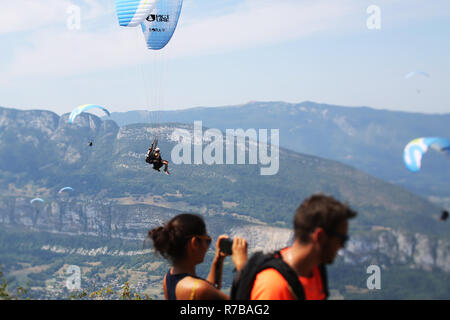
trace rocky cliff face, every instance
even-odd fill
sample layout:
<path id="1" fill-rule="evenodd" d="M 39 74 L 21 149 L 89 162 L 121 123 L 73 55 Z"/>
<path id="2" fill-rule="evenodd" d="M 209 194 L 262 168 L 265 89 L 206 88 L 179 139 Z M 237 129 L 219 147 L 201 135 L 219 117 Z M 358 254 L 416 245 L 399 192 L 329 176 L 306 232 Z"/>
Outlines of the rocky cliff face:
<path id="1" fill-rule="evenodd" d="M 88 235 L 109 238 L 117 238 L 133 240 L 143 240 L 146 230 L 154 225 L 160 224 L 175 211 L 159 207 L 146 205 L 114 205 L 111 201 L 88 199 L 71 199 L 47 201 L 43 204 L 30 204 L 29 199 L 8 197 L 0 200 L 0 223 L 7 225 L 19 226 L 29 228 L 33 230 L 73 235 Z"/>
<path id="2" fill-rule="evenodd" d="M 434 268 L 440 269 L 446 272 L 450 272 L 450 241 L 431 237 L 418 233 L 409 233 L 388 228 L 381 230 L 375 229 L 364 234 L 359 234 L 352 236 L 345 249 L 341 250 L 339 254 L 343 259 L 345 264 L 356 265 L 367 265 L 372 264 L 389 266 L 401 264 L 408 265 L 413 268 L 430 271 Z M 241 236 L 248 239 L 249 247 L 254 251 L 258 250 L 267 251 L 277 248 L 281 248 L 291 243 L 293 237 L 293 233 L 290 229 L 267 227 L 269 226 L 254 225 L 242 227 L 238 226 L 233 228 L 233 234 Z"/>
<path id="3" fill-rule="evenodd" d="M 434 268 L 440 269 L 446 272 L 450 272 L 450 242 L 446 240 L 435 238 L 418 233 L 407 233 L 403 231 L 393 230 L 389 228 L 383 228 L 383 230 L 374 230 L 365 234 L 359 234 L 354 236 L 345 249 L 339 253 L 343 258 L 345 263 L 356 265 L 369 263 L 389 265 L 396 264 L 405 264 L 413 268 L 421 269 L 426 271 L 430 271 Z"/>
<path id="4" fill-rule="evenodd" d="M 121 205 L 110 202 L 92 199 L 70 199 L 50 201 L 39 208 L 32 206 L 27 198 L 9 198 L 0 199 L 0 224 L 19 226 L 38 231 L 44 231 L 70 235 L 87 235 L 108 238 L 117 238 L 131 240 L 143 240 L 148 230 L 163 223 L 179 212 L 175 210 L 151 205 Z M 429 271 L 436 268 L 450 273 L 450 241 L 433 237 L 418 233 L 411 233 L 379 227 L 370 231 L 353 235 L 346 248 L 339 253 L 345 263 L 353 265 L 365 265 L 369 264 L 386 265 L 403 264 L 418 269 Z M 239 217 L 213 216 L 206 215 L 205 219 L 213 238 L 227 232 L 232 237 L 236 235 L 247 238 L 249 250 L 253 252 L 260 250 L 269 251 L 289 245 L 292 240 L 293 234 L 290 229 L 273 227 L 263 223 L 245 221 Z M 64 251 L 76 250 L 73 248 L 59 248 Z M 50 244 L 46 250 L 58 244 Z M 107 249 L 98 248 L 101 253 Z"/>

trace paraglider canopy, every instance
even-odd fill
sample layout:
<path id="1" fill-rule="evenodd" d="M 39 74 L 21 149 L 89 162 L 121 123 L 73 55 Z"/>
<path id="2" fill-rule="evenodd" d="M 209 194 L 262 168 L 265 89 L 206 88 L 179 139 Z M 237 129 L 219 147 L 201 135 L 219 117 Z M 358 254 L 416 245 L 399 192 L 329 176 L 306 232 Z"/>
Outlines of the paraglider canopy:
<path id="1" fill-rule="evenodd" d="M 404 149 L 404 162 L 406 166 L 410 171 L 414 172 L 418 172 L 421 167 L 421 161 L 423 156 L 428 150 L 430 148 L 434 149 L 450 156 L 450 142 L 448 139 L 440 137 L 427 137 L 423 138 L 419 138 L 415 139 L 408 143 Z"/>
<path id="2" fill-rule="evenodd" d="M 31 205 L 32 204 L 36 202 L 44 203 L 45 201 L 43 199 L 39 198 L 35 198 L 31 200 L 30 201 Z"/>
<path id="3" fill-rule="evenodd" d="M 145 19 L 141 22 L 141 27 L 144 34 L 148 49 L 157 50 L 164 48 L 171 39 L 175 31 L 181 11 L 183 0 L 165 0 L 161 1 L 158 1 L 152 13 Z"/>
<path id="4" fill-rule="evenodd" d="M 428 78 L 430 78 L 430 76 L 427 72 L 421 71 L 414 71 L 410 72 L 405 75 L 405 79 L 409 79 L 415 76 L 420 76 L 418 75 L 424 76 Z"/>
<path id="5" fill-rule="evenodd" d="M 75 190 L 71 187 L 64 187 L 62 188 L 57 192 L 60 194 L 64 191 L 69 191 L 67 190 L 73 191 Z"/>
<path id="6" fill-rule="evenodd" d="M 110 111 L 106 108 L 102 106 L 91 104 L 86 104 L 78 107 L 72 111 L 69 117 L 69 122 L 72 123 L 79 114 L 88 110 L 97 108 L 103 110 L 109 117 L 110 115 Z"/>
<path id="7" fill-rule="evenodd" d="M 413 71 L 406 74 L 405 77 L 406 80 L 414 82 L 417 87 L 416 90 L 417 93 L 421 93 L 421 88 L 424 84 L 423 79 L 430 78 L 430 76 L 427 72 L 421 71 Z"/>
<path id="8" fill-rule="evenodd" d="M 127 27 L 134 27 L 138 25 L 145 19 L 148 17 L 151 11 L 155 6 L 159 0 L 115 0 L 116 8 L 116 12 L 119 23 L 120 26 Z"/>

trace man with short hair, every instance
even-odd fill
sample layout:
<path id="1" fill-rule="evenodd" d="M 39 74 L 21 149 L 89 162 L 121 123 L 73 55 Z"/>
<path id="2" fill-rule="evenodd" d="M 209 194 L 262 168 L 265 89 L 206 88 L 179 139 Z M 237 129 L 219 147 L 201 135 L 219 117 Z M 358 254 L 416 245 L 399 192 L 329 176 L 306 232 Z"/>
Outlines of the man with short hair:
<path id="1" fill-rule="evenodd" d="M 245 299 L 246 294 L 250 300 L 293 300 L 297 299 L 316 300 L 322 300 L 328 298 L 328 290 L 327 277 L 325 265 L 333 263 L 339 249 L 343 248 L 348 238 L 348 220 L 355 217 L 357 213 L 332 197 L 321 194 L 315 194 L 305 200 L 297 209 L 294 218 L 294 240 L 292 245 L 279 251 L 274 254 L 255 261 L 263 261 L 260 266 L 252 266 L 253 272 L 244 271 L 247 278 L 251 277 L 255 281 L 245 283 L 250 289 L 238 289 L 238 285 L 231 290 L 237 293 L 235 299 Z M 250 259 L 248 265 L 252 263 Z"/>

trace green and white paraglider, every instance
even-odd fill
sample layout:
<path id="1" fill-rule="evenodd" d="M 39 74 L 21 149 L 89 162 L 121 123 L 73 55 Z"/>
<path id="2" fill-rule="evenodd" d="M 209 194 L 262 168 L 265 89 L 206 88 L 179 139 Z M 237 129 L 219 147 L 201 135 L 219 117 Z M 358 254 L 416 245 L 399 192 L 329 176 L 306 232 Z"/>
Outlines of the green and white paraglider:
<path id="1" fill-rule="evenodd" d="M 82 105 L 74 109 L 71 113 L 69 117 L 69 122 L 72 123 L 76 118 L 76 117 L 82 113 L 92 109 L 100 109 L 104 111 L 109 117 L 111 115 L 110 111 L 106 108 L 105 107 L 93 104 L 84 104 L 86 105 Z"/>

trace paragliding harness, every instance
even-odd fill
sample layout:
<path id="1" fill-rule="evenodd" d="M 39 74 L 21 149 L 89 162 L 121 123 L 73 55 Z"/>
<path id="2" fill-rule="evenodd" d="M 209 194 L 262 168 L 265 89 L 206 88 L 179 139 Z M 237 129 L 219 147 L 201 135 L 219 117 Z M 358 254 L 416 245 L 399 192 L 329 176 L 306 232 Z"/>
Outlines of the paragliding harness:
<path id="1" fill-rule="evenodd" d="M 287 282 L 293 295 L 295 296 L 297 300 L 305 300 L 305 292 L 296 272 L 282 259 L 280 251 L 276 251 L 272 253 L 264 253 L 260 251 L 254 254 L 247 262 L 243 269 L 242 268 L 235 277 L 231 288 L 230 297 L 233 300 L 250 300 L 252 288 L 257 274 L 266 269 L 273 268 L 279 272 Z M 326 298 L 328 297 L 327 275 L 325 265 L 320 265 L 319 267 L 322 283 Z"/>
<path id="2" fill-rule="evenodd" d="M 149 148 L 147 152 L 145 161 L 150 164 L 153 164 L 154 162 L 155 159 L 156 161 L 155 153 L 154 151 L 157 146 L 158 141 L 156 137 L 155 139 L 152 143 L 151 147 Z"/>

